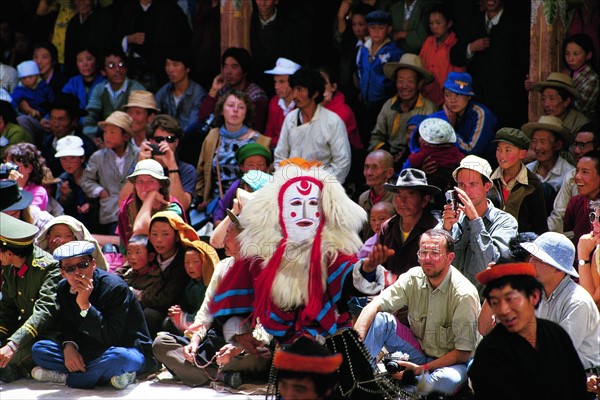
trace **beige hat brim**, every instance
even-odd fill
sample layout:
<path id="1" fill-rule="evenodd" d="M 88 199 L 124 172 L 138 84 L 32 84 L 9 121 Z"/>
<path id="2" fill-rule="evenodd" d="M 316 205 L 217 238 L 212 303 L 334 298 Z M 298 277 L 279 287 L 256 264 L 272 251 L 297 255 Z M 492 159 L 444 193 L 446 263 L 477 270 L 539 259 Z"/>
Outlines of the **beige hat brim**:
<path id="1" fill-rule="evenodd" d="M 565 142 L 565 146 L 571 143 L 571 132 L 567 129 L 563 127 L 559 128 L 555 125 L 536 122 L 530 122 L 522 125 L 521 130 L 532 140 L 533 133 L 537 130 L 548 130 L 554 132 L 558 134 L 563 138 Z"/>
<path id="2" fill-rule="evenodd" d="M 534 84 L 533 88 L 537 91 L 542 92 L 544 88 L 550 87 L 551 88 L 557 88 L 565 90 L 571 94 L 577 100 L 581 98 L 581 94 L 574 88 L 563 83 L 557 82 L 540 82 L 535 84 Z"/>
<path id="3" fill-rule="evenodd" d="M 394 82 L 395 78 L 395 74 L 398 69 L 403 68 L 411 69 L 415 71 L 421 75 L 423 80 L 423 84 L 428 84 L 434 81 L 435 77 L 428 71 L 424 69 L 410 64 L 406 64 L 397 62 L 389 62 L 384 65 L 383 70 L 386 77 Z"/>
<path id="4" fill-rule="evenodd" d="M 102 128 L 104 129 L 107 125 L 113 125 L 118 127 L 122 129 L 128 133 L 129 135 L 134 136 L 134 132 L 132 131 L 130 127 L 124 126 L 116 122 L 110 122 L 102 121 L 97 124 Z"/>
<path id="5" fill-rule="evenodd" d="M 157 113 L 160 112 L 160 109 L 156 107 L 149 106 L 140 104 L 141 103 L 129 103 L 122 106 L 121 109 L 125 111 L 128 107 L 137 107 L 145 109 L 152 110 L 156 111 Z"/>

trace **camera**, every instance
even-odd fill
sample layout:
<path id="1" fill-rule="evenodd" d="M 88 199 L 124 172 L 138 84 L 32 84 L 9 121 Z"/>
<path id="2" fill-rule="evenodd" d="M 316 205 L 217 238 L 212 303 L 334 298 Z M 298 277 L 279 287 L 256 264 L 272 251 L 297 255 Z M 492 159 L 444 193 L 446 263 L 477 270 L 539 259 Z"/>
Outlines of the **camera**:
<path id="1" fill-rule="evenodd" d="M 148 144 L 151 148 L 151 154 L 154 155 L 162 155 L 166 154 L 164 152 L 160 150 L 159 145 L 154 143 L 150 143 Z"/>
<path id="2" fill-rule="evenodd" d="M 5 162 L 5 163 L 0 164 L 0 179 L 8 179 L 11 171 L 16 170 L 14 171 L 18 171 L 18 166 L 14 164 L 9 162 Z"/>
<path id="3" fill-rule="evenodd" d="M 400 361 L 408 361 L 408 355 L 401 352 L 394 352 L 396 353 L 386 354 L 383 358 L 383 363 L 386 369 L 389 374 L 394 374 L 402 371 L 406 368 L 398 363 Z"/>
<path id="4" fill-rule="evenodd" d="M 458 193 L 454 190 L 449 190 L 445 192 L 446 205 L 447 204 L 451 204 L 453 208 L 453 210 L 457 211 L 457 204 L 461 204 L 458 197 Z"/>

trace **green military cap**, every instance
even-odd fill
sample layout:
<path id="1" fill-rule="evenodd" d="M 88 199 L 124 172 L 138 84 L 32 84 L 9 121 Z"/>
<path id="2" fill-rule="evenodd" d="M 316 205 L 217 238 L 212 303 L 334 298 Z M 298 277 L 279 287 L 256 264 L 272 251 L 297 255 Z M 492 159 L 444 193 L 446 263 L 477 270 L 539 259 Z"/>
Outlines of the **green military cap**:
<path id="1" fill-rule="evenodd" d="M 530 144 L 530 140 L 524 132 L 518 129 L 514 128 L 504 127 L 497 131 L 494 142 L 505 142 L 524 150 L 528 149 Z"/>
<path id="2" fill-rule="evenodd" d="M 34 238 L 39 230 L 36 226 L 12 217 L 4 213 L 0 213 L 0 241 L 3 246 L 20 247 L 24 247 L 33 244 Z"/>

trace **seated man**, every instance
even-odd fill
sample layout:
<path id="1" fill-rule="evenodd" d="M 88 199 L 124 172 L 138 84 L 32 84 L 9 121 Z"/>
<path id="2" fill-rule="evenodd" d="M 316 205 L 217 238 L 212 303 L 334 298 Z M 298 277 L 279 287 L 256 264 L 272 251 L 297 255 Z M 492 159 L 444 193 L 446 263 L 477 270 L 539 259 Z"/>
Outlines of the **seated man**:
<path id="1" fill-rule="evenodd" d="M 529 262 L 535 267 L 536 277 L 543 287 L 538 308 L 535 313 L 537 317 L 552 321 L 560 325 L 569 335 L 583 365 L 586 370 L 592 370 L 600 365 L 600 314 L 590 294 L 582 287 L 571 279 L 580 277 L 573 266 L 575 255 L 575 247 L 567 237 L 562 234 L 551 232 L 546 232 L 533 241 L 521 244 L 530 254 Z"/>
<path id="2" fill-rule="evenodd" d="M 57 302 L 61 310 L 57 315 L 59 327 L 58 341 L 42 340 L 36 343 L 32 350 L 32 357 L 37 366 L 31 372 L 32 377 L 38 381 L 65 383 L 70 387 L 90 389 L 100 384 L 111 383 L 116 389 L 123 389 L 135 381 L 136 373 L 155 371 L 157 364 L 152 354 L 150 337 L 141 307 L 134 294 L 120 277 L 96 268 L 96 262 L 91 255 L 96 250 L 92 243 L 84 241 L 72 241 L 57 248 L 52 255 L 60 262 L 60 269 L 63 279 L 57 287 Z"/>
<path id="3" fill-rule="evenodd" d="M 549 230 L 556 232 L 563 233 L 563 220 L 567 205 L 571 198 L 579 194 L 577 185 L 575 181 L 576 170 L 574 169 L 565 175 L 562 185 L 555 199 L 552 212 L 547 219 Z M 586 124 L 577 133 L 574 140 L 569 149 L 576 163 L 588 152 L 592 150 L 600 150 L 600 134 L 597 129 L 591 124 Z M 564 232 L 567 237 L 572 237 L 572 232 Z"/>
<path id="4" fill-rule="evenodd" d="M 532 265 L 527 263 L 498 265 L 477 274 L 478 281 L 485 286 L 484 295 L 491 307 L 498 323 L 494 329 L 479 344 L 469 373 L 476 399 L 507 399 L 518 400 L 541 399 L 586 399 L 586 378 L 580 361 L 568 335 L 561 327 L 553 322 L 536 318 L 535 309 L 540 301 L 542 290 L 541 284 L 535 279 L 536 272 Z"/>
<path id="5" fill-rule="evenodd" d="M 11 180 L 0 181 L 0 264 L 4 281 L 0 295 L 0 341 L 3 345 L 0 349 L 0 381 L 11 382 L 27 375 L 33 364 L 31 360 L 31 348 L 35 339 L 40 335 L 48 334 L 48 327 L 56 310 L 56 286 L 60 279 L 57 262 L 50 255 L 34 244 L 34 237 L 39 231 L 37 227 L 7 215 L 10 210 L 18 209 L 24 203 L 31 202 L 31 195 L 27 192 L 19 190 L 16 183 Z"/>
<path id="6" fill-rule="evenodd" d="M 431 389 L 448 395 L 453 394 L 467 382 L 467 363 L 474 352 L 478 337 L 476 330 L 476 322 L 481 307 L 477 290 L 458 270 L 451 265 L 454 258 L 454 240 L 446 231 L 433 229 L 425 232 L 421 237 L 418 254 L 421 266 L 413 268 L 401 275 L 393 285 L 387 288 L 364 308 L 355 324 L 355 328 L 368 349 L 372 357 L 376 357 L 384 346 L 390 353 L 400 351 L 409 355 L 409 361 L 398 361 L 398 364 L 420 376 Z M 391 314 L 404 306 L 408 306 L 409 327 L 404 326 Z M 397 372 L 393 377 L 401 378 L 404 372 Z"/>
<path id="7" fill-rule="evenodd" d="M 530 122 L 522 125 L 521 130 L 531 139 L 530 149 L 535 152 L 535 161 L 529 163 L 525 166 L 537 175 L 544 187 L 545 199 L 548 215 L 552 211 L 550 207 L 554 202 L 557 193 L 560 189 L 564 179 L 565 175 L 575 168 L 570 164 L 559 154 L 561 150 L 570 144 L 569 131 L 563 126 L 558 118 L 551 116 L 541 116 L 537 122 Z"/>

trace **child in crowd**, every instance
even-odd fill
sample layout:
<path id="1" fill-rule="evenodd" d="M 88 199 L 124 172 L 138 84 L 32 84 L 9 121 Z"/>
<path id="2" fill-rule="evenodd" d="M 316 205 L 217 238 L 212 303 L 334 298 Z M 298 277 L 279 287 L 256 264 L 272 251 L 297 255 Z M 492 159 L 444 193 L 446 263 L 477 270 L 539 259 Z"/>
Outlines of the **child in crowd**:
<path id="1" fill-rule="evenodd" d="M 381 230 L 381 225 L 397 213 L 392 203 L 385 201 L 381 201 L 373 205 L 369 214 L 369 222 L 371 227 L 375 234 L 365 241 L 361 249 L 357 255 L 360 258 L 367 258 L 378 240 L 378 236 Z"/>
<path id="2" fill-rule="evenodd" d="M 138 160 L 138 151 L 134 149 L 129 140 L 132 134 L 131 126 L 132 120 L 130 116 L 120 111 L 114 111 L 105 121 L 98 123 L 104 130 L 103 134 L 105 147 L 93 153 L 84 172 L 81 186 L 88 197 L 93 198 L 99 198 L 99 233 L 111 235 L 115 234 L 119 210 L 118 201 L 118 196 L 127 176 L 131 174 Z"/>
<path id="3" fill-rule="evenodd" d="M 185 270 L 190 280 L 184 291 L 180 304 L 171 306 L 168 311 L 168 317 L 163 326 L 167 331 L 181 336 L 194 321 L 195 316 L 203 303 L 206 291 L 211 279 L 216 265 L 219 261 L 216 251 L 212 247 L 201 241 L 197 240 L 189 243 L 184 256 L 184 264 Z"/>
<path id="4" fill-rule="evenodd" d="M 85 194 L 80 186 L 85 167 L 85 152 L 82 139 L 74 135 L 69 135 L 59 139 L 56 143 L 56 152 L 55 157 L 59 160 L 64 171 L 59 177 L 60 181 L 56 195 L 56 199 L 64 209 L 66 214 L 72 216 L 83 223 L 89 230 L 94 231 L 95 225 L 95 219 L 93 215 L 91 201 Z"/>
<path id="5" fill-rule="evenodd" d="M 148 236 L 140 234 L 131 237 L 127 245 L 127 255 L 126 253 L 127 264 L 115 270 L 115 274 L 121 276 L 130 287 L 140 303 L 144 297 L 145 290 L 152 287 L 160 286 L 162 280 L 160 267 L 154 263 L 156 256 L 156 252 L 150 249 L 148 245 L 149 243 Z"/>
<path id="6" fill-rule="evenodd" d="M 491 176 L 497 194 L 489 197 L 495 197 L 498 201 L 497 207 L 509 213 L 519 222 L 518 232 L 533 232 L 540 234 L 548 231 L 547 218 L 543 188 L 538 176 L 526 168 L 522 161 L 526 155 L 530 145 L 530 140 L 521 130 L 513 128 L 502 128 L 496 134 L 494 142 L 497 142 L 496 156 L 499 166 Z"/>
<path id="7" fill-rule="evenodd" d="M 383 104 L 391 95 L 394 91 L 394 83 L 386 77 L 383 71 L 383 65 L 389 62 L 394 62 L 399 60 L 403 52 L 391 40 L 389 36 L 392 30 L 392 18 L 389 13 L 382 11 L 373 11 L 366 16 L 368 28 L 369 36 L 360 51 L 358 58 L 358 64 L 359 86 L 363 103 L 379 103 Z"/>
<path id="8" fill-rule="evenodd" d="M 19 177 L 17 181 L 19 187 L 33 195 L 33 199 L 31 205 L 36 207 L 45 212 L 48 204 L 48 194 L 46 190 L 42 185 L 42 182 L 46 173 L 45 161 L 40 152 L 35 145 L 28 143 L 20 143 L 10 146 L 5 153 L 6 161 L 18 166 Z"/>
<path id="9" fill-rule="evenodd" d="M 435 81 L 425 86 L 421 89 L 422 94 L 440 107 L 444 102 L 443 85 L 449 72 L 462 72 L 466 71 L 466 67 L 458 67 L 452 64 L 450 60 L 450 52 L 453 46 L 457 43 L 458 39 L 455 34 L 451 29 L 453 25 L 453 18 L 447 6 L 440 4 L 432 7 L 429 13 L 429 27 L 432 35 L 427 38 L 421 48 L 419 55 L 423 63 L 423 67 L 435 76 Z"/>
<path id="10" fill-rule="evenodd" d="M 435 159 L 438 168 L 453 170 L 457 167 L 465 156 L 455 145 L 457 139 L 456 134 L 453 128 L 447 121 L 437 118 L 428 118 L 419 124 L 418 130 L 413 135 L 412 141 L 416 137 L 419 143 L 420 151 L 412 154 L 408 157 L 408 162 L 412 168 L 421 168 L 426 158 L 430 157 Z"/>
<path id="11" fill-rule="evenodd" d="M 20 83 L 14 90 L 12 94 L 12 105 L 22 113 L 30 116 L 40 121 L 48 112 L 50 106 L 54 99 L 54 94 L 52 90 L 45 80 L 41 79 L 38 65 L 32 60 L 21 62 L 17 67 L 18 76 Z"/>

